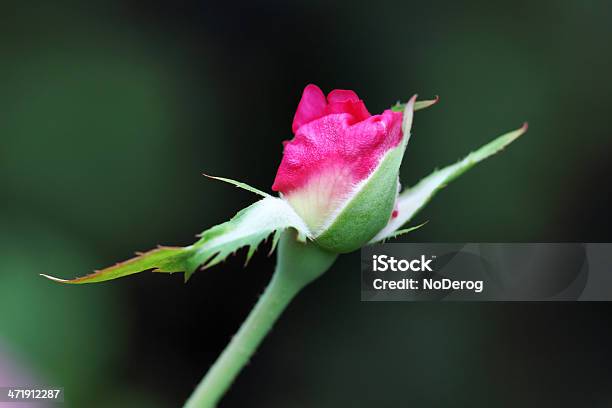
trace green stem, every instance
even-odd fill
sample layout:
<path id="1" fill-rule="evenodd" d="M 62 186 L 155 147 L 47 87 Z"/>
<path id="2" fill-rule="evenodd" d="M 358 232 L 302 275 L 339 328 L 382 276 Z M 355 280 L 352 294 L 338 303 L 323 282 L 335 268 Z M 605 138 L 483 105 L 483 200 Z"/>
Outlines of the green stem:
<path id="1" fill-rule="evenodd" d="M 229 388 L 234 380 L 253 354 L 280 315 L 298 292 L 304 287 L 325 272 L 333 263 L 338 255 L 324 251 L 312 243 L 304 244 L 296 241 L 294 231 L 285 231 L 282 236 L 279 243 L 277 265 L 271 281 L 263 294 L 237 333 L 199 384 L 183 408 L 213 408 Z"/>

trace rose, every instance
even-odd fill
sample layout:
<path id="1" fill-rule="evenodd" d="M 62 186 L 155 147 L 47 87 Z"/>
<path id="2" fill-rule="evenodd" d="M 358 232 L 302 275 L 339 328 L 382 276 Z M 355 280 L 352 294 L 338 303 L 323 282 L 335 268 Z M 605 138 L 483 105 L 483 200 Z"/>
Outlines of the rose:
<path id="1" fill-rule="evenodd" d="M 392 215 L 398 190 L 398 170 L 408 137 L 412 116 L 413 97 L 410 103 L 403 132 L 402 127 L 402 113 L 388 109 L 381 114 L 372 116 L 354 91 L 346 90 L 333 90 L 326 97 L 316 85 L 308 85 L 304 90 L 293 121 L 294 138 L 284 143 L 284 153 L 272 189 L 279 192 L 305 222 L 317 244 L 333 252 L 349 252 L 362 246 L 386 225 Z"/>
<path id="2" fill-rule="evenodd" d="M 82 277 L 68 280 L 42 275 L 59 282 L 74 284 L 101 282 L 149 270 L 168 273 L 185 272 L 186 281 L 197 269 L 207 269 L 218 264 L 241 248 L 248 248 L 247 261 L 266 238 L 272 235 L 272 252 L 282 236 L 290 235 L 302 244 L 304 252 L 324 249 L 325 253 L 334 255 L 355 250 L 366 244 L 387 240 L 412 231 L 421 225 L 402 229 L 431 199 L 440 189 L 478 163 L 502 150 L 527 131 L 527 125 L 502 135 L 453 164 L 437 170 L 400 194 L 399 169 L 409 137 L 414 111 L 432 106 L 439 99 L 416 102 L 416 94 L 407 104 L 398 104 L 378 115 L 372 116 L 354 91 L 334 90 L 326 96 L 314 85 L 308 85 L 304 91 L 293 121 L 294 138 L 284 144 L 283 157 L 272 188 L 281 194 L 276 197 L 241 182 L 225 178 L 213 177 L 262 196 L 259 200 L 240 211 L 230 220 L 205 230 L 198 241 L 185 247 L 159 247 L 126 261 Z"/>
<path id="3" fill-rule="evenodd" d="M 69 280 L 42 275 L 59 282 L 77 284 L 106 281 L 148 270 L 170 273 L 184 271 L 186 281 L 198 268 L 207 269 L 221 262 L 240 248 L 248 247 L 247 261 L 266 238 L 273 234 L 272 251 L 278 245 L 278 261 L 272 280 L 241 328 L 187 401 L 185 408 L 214 407 L 226 391 L 292 298 L 311 282 L 330 268 L 339 253 L 352 251 L 370 242 L 378 242 L 412 231 L 418 226 L 400 230 L 441 188 L 479 162 L 502 150 L 526 131 L 526 126 L 503 135 L 451 165 L 434 172 L 399 195 L 398 173 L 408 139 L 414 111 L 433 105 L 438 100 L 415 102 L 416 95 L 405 106 L 397 105 L 379 115 L 370 115 L 364 104 L 353 91 L 333 90 L 326 98 L 318 87 L 309 84 L 305 89 L 293 121 L 294 139 L 285 143 L 283 157 L 272 188 L 282 196 L 276 197 L 241 182 L 223 178 L 217 178 L 261 196 L 260 200 L 241 210 L 230 220 L 206 230 L 194 244 L 183 247 L 159 247 L 136 257 L 86 276 Z"/>

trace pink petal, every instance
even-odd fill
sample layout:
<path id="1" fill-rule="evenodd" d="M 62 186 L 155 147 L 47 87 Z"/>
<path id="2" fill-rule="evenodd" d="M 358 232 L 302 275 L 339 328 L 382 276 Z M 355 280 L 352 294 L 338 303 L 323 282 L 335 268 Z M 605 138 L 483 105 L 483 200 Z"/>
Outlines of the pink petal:
<path id="1" fill-rule="evenodd" d="M 399 144 L 402 139 L 401 122 L 403 113 L 386 110 L 383 114 L 369 117 L 362 121 L 355 123 L 354 113 L 332 113 L 309 122 L 299 127 L 293 140 L 285 143 L 283 158 L 272 189 L 281 192 L 312 228 L 320 227 L 327 217 L 344 202 L 357 184 L 367 178 L 375 169 L 386 152 Z M 342 103 L 354 103 L 351 95 L 345 93 L 341 96 L 349 95 L 349 100 Z M 339 94 L 334 94 L 330 99 L 336 103 Z"/>
<path id="2" fill-rule="evenodd" d="M 328 103 L 345 102 L 356 102 L 361 101 L 357 95 L 354 91 L 350 90 L 335 89 L 330 92 L 327 97 Z"/>
<path id="3" fill-rule="evenodd" d="M 307 123 L 324 115 L 327 104 L 325 96 L 319 87 L 310 83 L 304 90 L 293 120 L 292 129 L 294 133 L 296 132 L 299 127 Z"/>
<path id="4" fill-rule="evenodd" d="M 357 95 L 354 91 L 346 90 L 332 90 L 327 97 L 328 105 L 326 109 L 326 114 L 335 113 L 348 113 L 352 115 L 351 124 L 363 121 L 371 116 L 366 108 L 364 103 Z"/>

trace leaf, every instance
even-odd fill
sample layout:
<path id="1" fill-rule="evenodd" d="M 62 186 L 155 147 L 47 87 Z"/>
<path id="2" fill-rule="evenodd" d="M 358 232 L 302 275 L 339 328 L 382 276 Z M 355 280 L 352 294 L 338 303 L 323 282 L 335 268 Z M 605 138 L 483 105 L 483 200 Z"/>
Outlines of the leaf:
<path id="1" fill-rule="evenodd" d="M 295 228 L 299 233 L 302 240 L 310 237 L 310 232 L 302 220 L 294 211 L 287 202 L 279 198 L 267 196 L 237 213 L 231 220 L 213 227 L 201 234 L 201 239 L 191 246 L 183 247 L 160 247 L 151 251 L 141 254 L 134 258 L 86 276 L 70 280 L 61 279 L 42 274 L 45 277 L 61 283 L 77 284 L 99 282 L 118 278 L 148 270 L 171 273 L 176 272 L 185 272 L 185 281 L 189 278 L 201 264 L 205 269 L 213 266 L 224 260 L 231 254 L 243 247 L 248 247 L 247 262 L 261 242 L 274 232 L 273 249 L 282 231 L 288 228 Z"/>
<path id="2" fill-rule="evenodd" d="M 527 122 L 521 128 L 502 135 L 479 149 L 471 153 L 457 163 L 436 171 L 427 177 L 423 179 L 415 186 L 403 192 L 397 198 L 398 216 L 390 221 L 369 243 L 377 242 L 392 237 L 395 231 L 412 219 L 415 214 L 443 187 L 479 162 L 499 152 L 527 131 Z"/>
<path id="3" fill-rule="evenodd" d="M 428 100 L 416 101 L 413 109 L 415 112 L 432 106 L 439 102 L 439 96 L 437 96 L 432 100 Z M 401 112 L 405 109 L 406 103 L 402 103 L 398 102 L 393 107 L 392 105 L 391 110 L 397 112 Z"/>

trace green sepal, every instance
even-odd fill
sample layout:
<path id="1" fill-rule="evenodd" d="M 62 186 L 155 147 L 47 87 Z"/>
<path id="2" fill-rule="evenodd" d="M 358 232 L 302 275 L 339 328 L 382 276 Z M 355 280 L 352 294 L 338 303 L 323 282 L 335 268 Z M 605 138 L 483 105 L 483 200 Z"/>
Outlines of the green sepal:
<path id="1" fill-rule="evenodd" d="M 439 96 L 437 96 L 432 100 L 427 100 L 417 101 L 414 103 L 414 107 L 413 109 L 415 112 L 432 106 L 439 102 Z M 403 112 L 406 106 L 406 103 L 397 102 L 397 103 L 390 108 L 392 111 L 397 112 Z"/>
<path id="2" fill-rule="evenodd" d="M 427 221 L 424 222 L 418 225 L 395 231 L 394 233 L 385 238 L 385 240 L 392 239 L 396 238 L 400 236 L 405 235 L 418 229 L 422 227 L 429 222 Z"/>
<path id="3" fill-rule="evenodd" d="M 108 268 L 96 271 L 92 274 L 70 280 L 61 279 L 46 275 L 41 275 L 58 282 L 73 284 L 100 282 L 114 279 L 149 270 L 168 273 L 179 272 L 184 272 L 186 281 L 201 265 L 204 270 L 223 261 L 231 254 L 244 247 L 248 247 L 247 262 L 263 240 L 274 233 L 272 248 L 273 251 L 282 231 L 292 227 L 298 231 L 298 236 L 303 242 L 307 239 L 310 233 L 303 221 L 289 205 L 285 200 L 271 196 L 267 196 L 237 213 L 231 220 L 213 227 L 202 233 L 199 241 L 187 247 L 160 247 L 151 251 L 140 254 L 136 257 Z"/>
<path id="4" fill-rule="evenodd" d="M 355 195 L 349 199 L 345 205 L 332 219 L 332 223 L 319 235 L 315 238 L 315 242 L 326 250 L 339 253 L 347 253 L 360 248 L 376 235 L 388 222 L 394 207 L 397 194 L 398 178 L 399 170 L 408 140 L 410 136 L 413 114 L 413 108 L 416 98 L 416 94 L 406 105 L 404 109 L 402 128 L 404 137 L 401 144 L 387 153 L 375 171 L 367 178 L 363 184 L 357 187 Z"/>
<path id="5" fill-rule="evenodd" d="M 189 278 L 197 266 L 202 265 L 202 269 L 207 269 L 221 262 L 238 249 L 244 247 L 248 247 L 246 262 L 248 262 L 259 245 L 264 240 L 271 234 L 276 232 L 272 247 L 274 248 L 278 241 L 280 232 L 291 227 L 297 230 L 299 239 L 304 242 L 310 233 L 304 222 L 295 212 L 285 200 L 269 196 L 238 212 L 230 221 L 213 227 L 201 234 L 201 239 L 193 245 L 195 252 L 188 262 L 194 267 L 187 269 L 185 279 Z"/>
<path id="6" fill-rule="evenodd" d="M 526 132 L 527 128 L 526 122 L 521 128 L 507 133 L 497 138 L 468 155 L 463 159 L 454 164 L 433 172 L 432 174 L 423 179 L 413 187 L 403 192 L 399 195 L 397 200 L 398 216 L 390 220 L 388 224 L 372 239 L 370 243 L 378 242 L 393 237 L 396 231 L 412 219 L 415 214 L 428 203 L 431 198 L 442 188 L 472 167 L 483 160 L 499 152 Z"/>
<path id="7" fill-rule="evenodd" d="M 368 180 L 361 190 L 348 204 L 334 220 L 333 224 L 314 240 L 322 248 L 330 251 L 340 253 L 347 253 L 358 249 L 366 243 L 379 231 L 386 225 L 394 207 L 397 191 L 397 174 L 403 155 L 403 149 L 396 148 L 383 160 L 376 171 Z"/>
<path id="8" fill-rule="evenodd" d="M 237 187 L 264 197 L 271 197 L 271 195 L 260 190 L 245 183 L 237 181 L 232 179 L 222 177 L 207 175 L 209 174 L 202 174 L 209 178 L 227 183 L 233 185 Z"/>
<path id="9" fill-rule="evenodd" d="M 101 270 L 97 270 L 93 273 L 88 275 L 68 280 L 58 278 L 44 274 L 42 276 L 57 282 L 71 284 L 79 284 L 100 282 L 115 279 L 148 270 L 155 272 L 162 272 L 171 273 L 184 271 L 189 267 L 187 261 L 193 254 L 189 247 L 167 247 L 161 246 L 157 248 L 143 253 L 137 253 L 138 256 L 123 262 L 118 263 L 110 267 Z"/>

